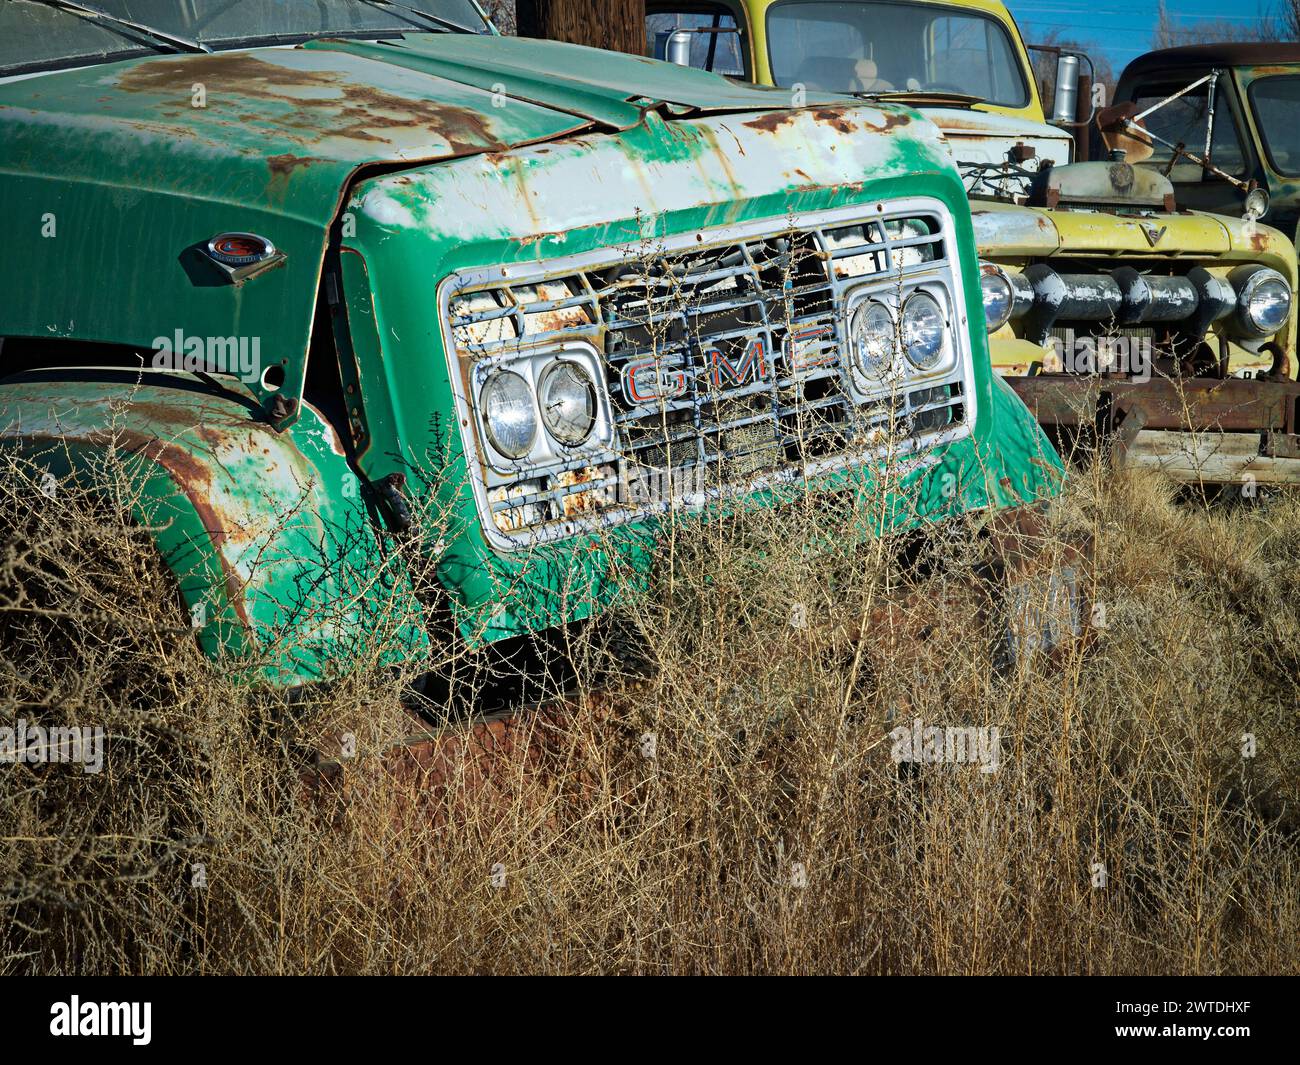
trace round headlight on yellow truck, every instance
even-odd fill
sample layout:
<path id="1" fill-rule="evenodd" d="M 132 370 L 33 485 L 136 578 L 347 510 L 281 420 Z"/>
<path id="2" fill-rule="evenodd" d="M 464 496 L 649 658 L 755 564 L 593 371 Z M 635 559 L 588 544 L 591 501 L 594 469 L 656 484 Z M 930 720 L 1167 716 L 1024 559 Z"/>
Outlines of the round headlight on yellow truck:
<path id="1" fill-rule="evenodd" d="M 1290 284 L 1282 274 L 1270 268 L 1257 265 L 1247 265 L 1236 268 L 1228 277 L 1237 297 L 1235 321 L 1238 330 L 1246 336 L 1260 338 L 1272 335 L 1284 327 L 1290 316 L 1292 297 Z"/>
<path id="2" fill-rule="evenodd" d="M 991 263 L 981 263 L 981 278 L 980 282 L 981 294 L 986 320 L 987 330 L 991 333 L 1002 327 L 1010 319 L 1015 303 L 1015 294 L 1012 282 L 1006 271 L 1001 267 Z"/>

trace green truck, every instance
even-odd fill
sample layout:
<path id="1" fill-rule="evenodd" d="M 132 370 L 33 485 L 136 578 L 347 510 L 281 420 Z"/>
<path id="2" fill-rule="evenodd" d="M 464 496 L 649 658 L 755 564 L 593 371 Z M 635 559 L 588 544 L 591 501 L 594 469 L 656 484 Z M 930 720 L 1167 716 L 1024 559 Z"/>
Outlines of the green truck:
<path id="1" fill-rule="evenodd" d="M 1059 492 L 1062 465 L 1024 405 L 990 368 L 977 256 L 964 186 L 938 130 L 912 109 L 813 94 L 792 110 L 788 94 L 644 59 L 498 36 L 471 0 L 137 3 L 76 4 L 13 0 L 0 5 L 0 180 L 9 234 L 0 264 L 0 443 L 54 477 L 96 485 L 107 452 L 126 453 L 140 508 L 206 651 L 254 660 L 260 681 L 287 690 L 325 679 L 395 611 L 409 621 L 383 631 L 388 660 L 420 657 L 441 637 L 389 545 L 413 541 L 433 563 L 449 631 L 476 646 L 535 634 L 600 613 L 648 565 L 666 513 L 779 501 L 784 484 L 842 493 L 881 484 L 883 448 L 902 461 L 879 532 L 981 509 L 1025 508 Z"/>

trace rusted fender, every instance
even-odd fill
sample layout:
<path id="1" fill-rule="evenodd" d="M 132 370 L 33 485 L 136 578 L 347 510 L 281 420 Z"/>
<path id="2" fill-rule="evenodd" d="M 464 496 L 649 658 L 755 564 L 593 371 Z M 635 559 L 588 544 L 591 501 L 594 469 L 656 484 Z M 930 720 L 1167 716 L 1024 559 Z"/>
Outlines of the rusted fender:
<path id="1" fill-rule="evenodd" d="M 242 655 L 241 671 L 283 687 L 321 680 L 369 653 L 395 660 L 423 651 L 425 637 L 414 595 L 377 535 L 361 488 L 331 427 L 309 405 L 292 430 L 281 434 L 253 416 L 254 398 L 161 372 L 80 371 L 78 381 L 56 372 L 28 373 L 0 387 L 0 441 L 56 475 L 108 493 L 116 487 L 104 464 L 112 454 L 122 459 L 134 519 L 150 530 L 163 561 L 177 577 L 186 614 L 178 618 L 178 638 L 197 638 L 207 652 Z"/>

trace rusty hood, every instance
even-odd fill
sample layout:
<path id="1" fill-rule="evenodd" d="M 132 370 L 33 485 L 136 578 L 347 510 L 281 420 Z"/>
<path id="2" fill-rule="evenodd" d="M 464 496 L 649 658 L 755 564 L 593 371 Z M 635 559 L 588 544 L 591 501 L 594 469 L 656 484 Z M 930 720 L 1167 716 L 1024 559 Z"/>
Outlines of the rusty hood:
<path id="1" fill-rule="evenodd" d="M 325 249 L 349 185 L 358 175 L 517 148 L 582 133 L 614 132 L 637 126 L 651 110 L 670 121 L 709 114 L 774 110 L 789 103 L 788 93 L 739 85 L 714 75 L 648 60 L 553 43 L 469 35 L 415 34 L 385 41 L 319 40 L 295 47 L 269 47 L 184 56 L 156 56 L 0 82 L 0 181 L 12 239 L 0 261 L 0 283 L 6 296 L 0 335 L 83 339 L 148 347 L 178 330 L 197 337 L 249 337 L 258 341 L 264 358 L 283 364 L 291 389 L 306 349 Z M 237 286 L 215 272 L 201 249 L 215 233 L 250 231 L 268 237 L 285 257 L 277 267 Z"/>
<path id="2" fill-rule="evenodd" d="M 1125 215 L 1098 211 L 1054 210 L 989 201 L 972 202 L 972 221 L 979 254 L 994 258 L 1021 256 L 1142 254 L 1159 255 L 1167 249 L 1173 254 L 1217 258 L 1238 249 L 1251 248 L 1240 222 L 1204 214 L 1185 212 L 1174 214 L 1159 212 Z M 1256 227 L 1261 233 L 1269 229 L 1264 226 Z"/>
<path id="3" fill-rule="evenodd" d="M 157 56 L 0 83 L 1 163 L 5 171 L 39 177 L 53 174 L 143 192 L 165 192 L 187 198 L 220 198 L 252 208 L 263 206 L 325 222 L 334 214 L 342 184 L 353 171 L 368 164 L 424 163 L 482 152 L 500 151 L 592 128 L 620 130 L 635 126 L 649 108 L 671 116 L 781 108 L 790 104 L 787 92 L 743 86 L 700 71 L 574 46 L 485 36 L 415 35 L 384 41 L 319 40 L 294 48 L 263 48 L 187 56 Z"/>
<path id="4" fill-rule="evenodd" d="M 1051 160 L 1053 165 L 1064 165 L 1070 161 L 1072 139 L 1064 131 L 1042 122 L 1028 121 L 1025 117 L 963 108 L 923 107 L 923 113 L 942 130 L 958 163 L 980 163 L 1003 164 L 1009 159 L 1008 153 L 1019 144 L 1034 149 L 1036 161 Z"/>

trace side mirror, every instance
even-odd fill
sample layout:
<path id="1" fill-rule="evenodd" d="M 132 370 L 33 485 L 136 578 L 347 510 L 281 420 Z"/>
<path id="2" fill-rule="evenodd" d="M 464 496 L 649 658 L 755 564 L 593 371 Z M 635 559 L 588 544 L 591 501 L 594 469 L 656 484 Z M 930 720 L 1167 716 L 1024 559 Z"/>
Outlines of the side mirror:
<path id="1" fill-rule="evenodd" d="M 683 66 L 690 66 L 690 55 L 693 30 L 680 29 L 656 32 L 655 49 L 655 58 Z"/>
<path id="2" fill-rule="evenodd" d="M 1065 123 L 1073 123 L 1077 121 L 1080 71 L 1080 64 L 1078 55 L 1063 53 L 1058 56 L 1052 122 Z"/>
<path id="3" fill-rule="evenodd" d="M 1261 220 L 1267 213 L 1271 202 L 1266 188 L 1256 185 L 1252 182 L 1245 195 L 1243 205 L 1244 217 L 1249 220 Z"/>
<path id="4" fill-rule="evenodd" d="M 1091 87 L 1095 81 L 1095 67 L 1087 53 L 1066 50 L 1056 45 L 1040 45 L 1026 44 L 1028 51 L 1055 58 L 1055 82 L 1048 120 L 1056 125 L 1078 131 L 1085 130 L 1094 117 L 1096 105 L 1092 97 Z M 1034 68 L 1035 79 L 1039 81 L 1044 99 L 1044 109 L 1047 110 L 1047 72 L 1036 62 Z M 1085 152 L 1086 136 L 1081 138 L 1076 134 L 1081 152 Z M 1086 64 L 1087 74 L 1082 73 L 1082 64 Z M 1080 114 L 1080 103 L 1084 108 L 1085 114 Z"/>

